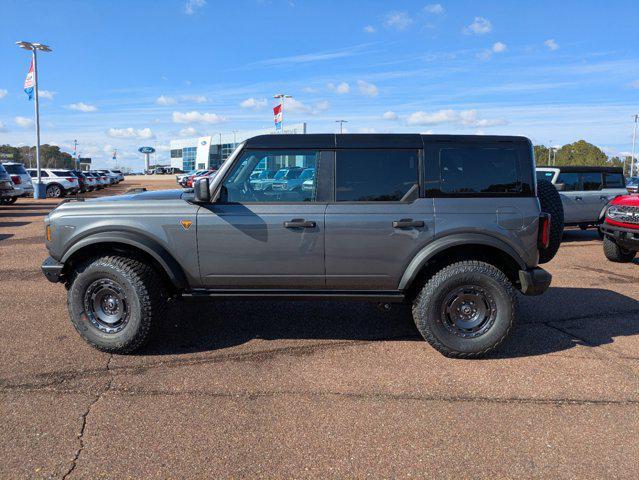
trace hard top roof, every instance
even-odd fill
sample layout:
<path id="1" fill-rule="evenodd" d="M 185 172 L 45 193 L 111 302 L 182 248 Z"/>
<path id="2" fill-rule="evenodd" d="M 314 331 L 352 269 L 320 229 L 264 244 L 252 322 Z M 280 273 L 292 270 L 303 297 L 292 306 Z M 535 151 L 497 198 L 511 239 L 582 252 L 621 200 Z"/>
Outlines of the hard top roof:
<path id="1" fill-rule="evenodd" d="M 246 148 L 297 148 L 302 149 L 317 148 L 321 149 L 338 148 L 421 148 L 429 142 L 462 142 L 466 143 L 479 142 L 530 142 L 526 137 L 516 136 L 461 135 L 446 135 L 398 134 L 269 134 L 250 138 L 245 141 Z"/>

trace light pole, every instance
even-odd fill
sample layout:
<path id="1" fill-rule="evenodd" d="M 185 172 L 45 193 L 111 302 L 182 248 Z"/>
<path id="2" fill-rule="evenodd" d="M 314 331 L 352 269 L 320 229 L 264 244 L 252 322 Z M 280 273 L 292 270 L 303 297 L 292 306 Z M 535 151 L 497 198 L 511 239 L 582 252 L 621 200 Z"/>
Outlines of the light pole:
<path id="1" fill-rule="evenodd" d="M 548 154 L 548 165 L 551 166 L 551 158 L 552 144 L 552 140 L 549 141 Z"/>
<path id="2" fill-rule="evenodd" d="M 343 120 L 339 119 L 341 120 L 336 120 L 335 122 L 340 124 L 340 134 L 344 133 L 343 132 L 343 124 L 348 122 L 347 120 Z"/>
<path id="3" fill-rule="evenodd" d="M 74 139 L 74 156 L 77 170 L 80 170 L 79 160 L 79 156 L 77 153 L 77 149 L 78 143 L 77 139 Z"/>
<path id="4" fill-rule="evenodd" d="M 280 100 L 281 110 L 281 121 L 280 132 L 284 134 L 284 125 L 283 121 L 284 115 L 284 100 L 287 98 L 292 98 L 292 96 L 291 95 L 279 93 L 279 94 L 274 95 L 273 99 L 278 99 Z"/>
<path id="5" fill-rule="evenodd" d="M 46 191 L 41 181 L 40 150 L 40 135 L 39 112 L 39 105 L 37 63 L 37 51 L 50 52 L 52 51 L 50 47 L 44 44 L 21 41 L 15 42 L 19 47 L 32 52 L 32 59 L 34 75 L 35 109 L 36 143 L 36 157 L 37 179 L 37 184 L 34 190 L 34 198 L 39 199 L 46 198 Z"/>
<path id="6" fill-rule="evenodd" d="M 635 114 L 634 117 L 633 139 L 632 144 L 632 152 L 630 170 L 630 176 L 632 177 L 634 173 L 635 159 L 635 149 L 637 130 L 637 124 L 639 120 L 639 114 Z"/>

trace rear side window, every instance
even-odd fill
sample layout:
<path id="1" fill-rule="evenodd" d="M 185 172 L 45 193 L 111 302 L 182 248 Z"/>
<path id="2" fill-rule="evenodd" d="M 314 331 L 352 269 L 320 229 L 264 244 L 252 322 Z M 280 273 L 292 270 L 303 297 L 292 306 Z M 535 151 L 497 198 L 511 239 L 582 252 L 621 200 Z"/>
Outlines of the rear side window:
<path id="1" fill-rule="evenodd" d="M 602 189 L 602 172 L 583 172 L 582 175 L 582 180 L 583 190 L 588 191 L 594 191 Z"/>
<path id="2" fill-rule="evenodd" d="M 604 188 L 625 188 L 624 176 L 620 173 L 604 173 Z"/>
<path id="3" fill-rule="evenodd" d="M 52 173 L 57 176 L 64 177 L 71 177 L 75 176 L 72 172 L 68 171 L 58 170 L 53 170 Z"/>
<path id="4" fill-rule="evenodd" d="M 561 172 L 558 176 L 556 183 L 565 185 L 563 191 L 577 191 L 581 190 L 580 179 L 580 174 L 575 172 Z"/>
<path id="5" fill-rule="evenodd" d="M 8 173 L 15 175 L 20 175 L 25 174 L 27 173 L 23 165 L 17 164 L 13 164 L 9 165 L 4 165 L 4 167 Z"/>
<path id="6" fill-rule="evenodd" d="M 517 150 L 513 148 L 489 148 L 469 146 L 462 147 L 447 147 L 440 150 L 439 160 L 441 184 L 441 191 L 446 194 L 499 194 L 520 193 L 522 189 L 519 171 Z"/>
<path id="7" fill-rule="evenodd" d="M 335 201 L 342 202 L 412 201 L 419 196 L 419 159 L 417 150 L 376 150 L 340 150 L 336 154 L 335 191 Z"/>

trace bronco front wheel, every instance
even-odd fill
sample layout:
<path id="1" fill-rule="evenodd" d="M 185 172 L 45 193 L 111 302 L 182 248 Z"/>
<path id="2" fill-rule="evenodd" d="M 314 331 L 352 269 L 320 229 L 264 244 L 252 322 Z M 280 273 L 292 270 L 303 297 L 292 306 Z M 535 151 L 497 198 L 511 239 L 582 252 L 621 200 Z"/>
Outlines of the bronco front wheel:
<path id="1" fill-rule="evenodd" d="M 464 261 L 448 266 L 431 277 L 415 300 L 413 306 L 413 315 L 416 326 L 422 335 L 433 347 L 446 356 L 460 358 L 470 358 L 480 356 L 495 348 L 507 335 L 515 319 L 517 307 L 517 299 L 514 287 L 502 271 L 490 264 L 478 261 Z"/>
<path id="2" fill-rule="evenodd" d="M 68 307 L 72 323 L 81 336 L 96 349 L 112 353 L 129 353 L 140 347 L 148 338 L 152 326 L 165 311 L 166 294 L 156 272 L 149 266 L 138 260 L 121 256 L 106 256 L 87 261 L 76 269 L 72 276 L 68 293 Z"/>

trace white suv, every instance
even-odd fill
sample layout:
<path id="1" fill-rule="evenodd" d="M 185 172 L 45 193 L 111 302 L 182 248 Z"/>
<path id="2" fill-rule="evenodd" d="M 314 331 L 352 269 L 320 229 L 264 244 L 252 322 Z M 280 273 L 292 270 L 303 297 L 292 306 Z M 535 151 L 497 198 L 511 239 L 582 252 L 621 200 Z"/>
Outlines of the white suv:
<path id="1" fill-rule="evenodd" d="M 34 189 L 30 176 L 24 167 L 24 165 L 20 163 L 10 162 L 4 162 L 3 165 L 5 169 L 10 176 L 13 182 L 16 195 L 11 199 L 11 203 L 15 202 L 18 197 L 33 197 Z"/>
<path id="2" fill-rule="evenodd" d="M 59 198 L 71 194 L 76 194 L 79 190 L 79 183 L 77 178 L 70 170 L 54 169 L 41 169 L 41 182 L 46 185 L 46 197 Z M 27 170 L 32 179 L 37 179 L 37 170 L 32 168 Z"/>

